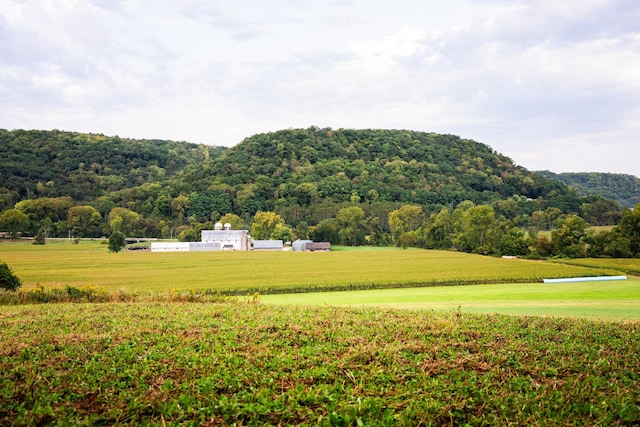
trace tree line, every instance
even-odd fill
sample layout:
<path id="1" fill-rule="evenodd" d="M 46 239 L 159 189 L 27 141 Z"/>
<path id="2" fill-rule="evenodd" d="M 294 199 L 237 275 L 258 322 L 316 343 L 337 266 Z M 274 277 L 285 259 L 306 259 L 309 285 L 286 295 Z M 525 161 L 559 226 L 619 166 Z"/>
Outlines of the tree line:
<path id="1" fill-rule="evenodd" d="M 455 136 L 399 130 L 353 130 L 310 127 L 253 135 L 231 149 L 167 141 L 142 141 L 58 131 L 0 131 L 0 147 L 7 156 L 0 163 L 0 231 L 37 237 L 101 237 L 116 232 L 137 237 L 199 239 L 199 231 L 224 218 L 236 228 L 250 228 L 255 236 L 265 234 L 288 240 L 304 237 L 351 245 L 388 245 L 448 248 L 496 255 L 515 251 L 506 242 L 523 247 L 523 232 L 531 249 L 533 240 L 543 240 L 536 251 L 540 256 L 562 252 L 545 250 L 543 238 L 559 226 L 555 223 L 574 214 L 590 225 L 618 225 L 625 213 L 617 202 L 598 196 L 582 197 L 562 183 L 530 172 L 483 144 Z M 265 215 L 275 220 L 276 228 L 257 226 Z M 421 213 L 406 224 L 405 218 L 419 207 Z M 477 224 L 491 224 L 486 230 Z"/>
<path id="2" fill-rule="evenodd" d="M 477 205 L 470 201 L 464 201 L 453 208 L 446 207 L 430 212 L 421 205 L 370 203 L 354 196 L 350 202 L 332 206 L 324 213 L 329 215 L 314 223 L 293 220 L 274 211 L 258 211 L 248 220 L 232 212 L 232 204 L 228 199 L 216 197 L 214 193 L 207 196 L 196 194 L 193 206 L 187 196 L 168 201 L 170 210 L 182 220 L 170 222 L 160 219 L 147 218 L 131 209 L 115 206 L 104 217 L 96 207 L 85 205 L 75 205 L 69 197 L 29 199 L 20 202 L 0 215 L 0 229 L 9 231 L 15 237 L 26 230 L 42 242 L 48 237 L 63 237 L 82 238 L 112 235 L 175 238 L 185 241 L 198 241 L 202 229 L 213 229 L 215 222 L 230 223 L 234 229 L 250 229 L 253 239 L 277 239 L 287 241 L 306 239 L 331 242 L 332 244 L 413 247 L 436 249 L 451 249 L 472 253 L 497 256 L 504 255 L 540 258 L 554 256 L 577 257 L 595 256 L 628 257 L 640 255 L 640 204 L 634 209 L 624 209 L 618 216 L 604 208 L 612 208 L 610 201 L 599 199 L 581 206 L 582 216 L 575 213 L 565 214 L 559 208 L 551 207 L 526 213 L 535 202 L 522 197 L 514 197 L 488 205 Z M 606 231 L 594 232 L 585 218 L 601 206 L 601 210 L 617 220 L 617 225 Z"/>

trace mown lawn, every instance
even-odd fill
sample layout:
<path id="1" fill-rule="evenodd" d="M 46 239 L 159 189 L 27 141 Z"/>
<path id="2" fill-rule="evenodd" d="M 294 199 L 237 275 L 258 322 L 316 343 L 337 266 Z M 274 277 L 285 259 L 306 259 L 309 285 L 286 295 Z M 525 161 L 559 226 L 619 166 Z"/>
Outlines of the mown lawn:
<path id="1" fill-rule="evenodd" d="M 204 304 L 110 303 L 104 304 L 56 304 L 0 307 L 0 425 L 180 425 L 187 424 L 220 425 L 510 425 L 636 425 L 640 424 L 640 325 L 565 319 L 386 309 L 284 306 L 241 303 Z"/>
<path id="2" fill-rule="evenodd" d="M 640 279 L 618 281 L 562 283 L 556 284 L 533 283 L 515 284 L 484 284 L 472 286 L 456 286 L 373 290 L 285 294 L 261 296 L 261 301 L 268 304 L 323 305 L 344 306 L 363 306 L 458 311 L 478 313 L 498 313 L 516 315 L 533 315 L 578 317 L 607 320 L 633 320 L 640 321 Z"/>

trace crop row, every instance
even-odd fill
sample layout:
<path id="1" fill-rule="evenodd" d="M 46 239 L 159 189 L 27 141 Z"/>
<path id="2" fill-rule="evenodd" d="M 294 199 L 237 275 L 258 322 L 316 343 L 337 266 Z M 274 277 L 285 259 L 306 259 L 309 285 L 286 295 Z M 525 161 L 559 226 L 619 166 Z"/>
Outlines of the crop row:
<path id="1" fill-rule="evenodd" d="M 0 425 L 72 424 L 79 425 L 201 424 L 442 425 L 632 425 L 640 423 L 640 337 L 637 323 L 604 323 L 563 319 L 411 311 L 270 306 L 241 303 L 204 304 L 174 303 L 65 304 L 2 307 L 0 318 Z"/>
<path id="2" fill-rule="evenodd" d="M 7 263 L 26 285 L 33 286 L 40 284 L 47 286 L 65 284 L 76 288 L 90 284 L 114 291 L 125 289 L 129 291 L 163 291 L 170 288 L 202 290 L 214 290 L 227 293 L 239 292 L 243 294 L 257 290 L 261 293 L 286 292 L 299 292 L 309 290 L 346 290 L 470 283 L 526 282 L 539 281 L 544 278 L 585 276 L 613 274 L 620 274 L 619 270 L 612 268 L 606 270 L 529 260 L 509 260 L 443 251 L 412 250 L 348 251 L 325 253 L 257 252 L 185 253 L 127 253 L 109 254 L 101 245 L 82 244 L 78 245 L 57 245 L 41 248 L 0 245 L 0 258 Z"/>

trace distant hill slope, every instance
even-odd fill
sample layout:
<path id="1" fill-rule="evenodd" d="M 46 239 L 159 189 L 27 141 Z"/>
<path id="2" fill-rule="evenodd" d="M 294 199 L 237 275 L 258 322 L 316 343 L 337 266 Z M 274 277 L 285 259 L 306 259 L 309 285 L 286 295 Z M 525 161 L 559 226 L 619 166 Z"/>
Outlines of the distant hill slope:
<path id="1" fill-rule="evenodd" d="M 591 196 L 598 195 L 610 199 L 615 200 L 623 206 L 632 207 L 640 202 L 640 178 L 630 175 L 624 174 L 602 173 L 563 173 L 557 174 L 550 171 L 541 171 L 539 174 L 559 181 L 574 189 L 582 196 Z"/>
<path id="2" fill-rule="evenodd" d="M 494 151 L 485 144 L 455 136 L 403 130 L 354 129 L 323 129 L 313 127 L 306 129 L 290 129 L 251 136 L 207 164 L 203 169 L 186 171 L 181 177 L 195 187 L 203 189 L 212 184 L 224 188 L 232 187 L 236 193 L 236 201 L 242 211 L 273 208 L 274 204 L 305 206 L 315 202 L 330 201 L 338 203 L 358 198 L 362 201 L 382 201 L 412 203 L 426 205 L 450 205 L 464 200 L 485 203 L 517 195 L 532 198 L 555 198 L 554 202 L 567 210 L 578 209 L 578 198 L 564 184 L 529 171 L 514 164 L 512 160 Z"/>
<path id="3" fill-rule="evenodd" d="M 226 148 L 163 140 L 138 140 L 101 135 L 61 131 L 19 130 L 9 131 L 0 129 L 0 189 L 17 193 L 19 198 L 68 196 L 79 201 L 89 201 L 106 193 L 136 186 L 146 182 L 170 179 L 187 165 L 200 164 L 221 154 Z"/>
<path id="4" fill-rule="evenodd" d="M 579 211 L 581 201 L 577 194 L 561 182 L 527 170 L 484 144 L 455 136 L 403 130 L 355 129 L 323 129 L 313 127 L 306 129 L 291 129 L 253 135 L 232 148 L 214 147 L 183 142 L 156 140 L 138 140 L 62 131 L 0 131 L 0 210 L 12 207 L 17 201 L 28 198 L 70 196 L 74 201 L 98 206 L 103 217 L 112 206 L 125 206 L 144 215 L 169 219 L 181 212 L 187 216 L 196 215 L 202 221 L 215 211 L 221 214 L 230 211 L 249 219 L 257 210 L 276 210 L 284 214 L 288 221 L 300 220 L 306 211 L 311 225 L 319 218 L 334 215 L 337 205 L 359 201 L 388 210 L 401 203 L 421 204 L 431 210 L 469 200 L 481 205 L 517 196 L 538 200 L 531 210 L 554 206 L 567 213 Z M 326 212 L 315 216 L 309 212 L 327 208 Z M 186 195 L 188 202 L 178 198 Z"/>

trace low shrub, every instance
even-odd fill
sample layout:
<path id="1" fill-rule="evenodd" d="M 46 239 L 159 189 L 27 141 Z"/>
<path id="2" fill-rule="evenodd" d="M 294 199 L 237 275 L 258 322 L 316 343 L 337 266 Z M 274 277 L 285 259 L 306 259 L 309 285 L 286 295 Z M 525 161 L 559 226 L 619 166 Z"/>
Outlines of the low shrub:
<path id="1" fill-rule="evenodd" d="M 15 291 L 21 287 L 22 283 L 20 279 L 13 273 L 8 265 L 4 262 L 0 262 L 0 288 L 10 291 Z"/>

